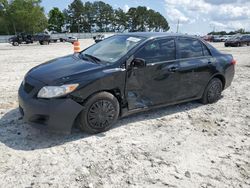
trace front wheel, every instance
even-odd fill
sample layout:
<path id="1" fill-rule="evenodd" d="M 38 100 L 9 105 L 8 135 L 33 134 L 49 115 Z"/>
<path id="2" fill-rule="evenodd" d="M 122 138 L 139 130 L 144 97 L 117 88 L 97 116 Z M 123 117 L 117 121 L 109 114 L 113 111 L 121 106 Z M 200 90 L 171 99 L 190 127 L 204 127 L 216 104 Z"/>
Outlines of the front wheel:
<path id="1" fill-rule="evenodd" d="M 209 104 L 217 102 L 221 97 L 222 89 L 223 91 L 223 86 L 221 80 L 217 78 L 213 78 L 209 83 L 206 88 L 205 90 L 202 98 L 201 101 L 204 104 Z"/>
<path id="2" fill-rule="evenodd" d="M 15 42 L 12 43 L 13 46 L 19 46 L 19 43 L 15 41 Z"/>
<path id="3" fill-rule="evenodd" d="M 89 99 L 87 101 L 85 104 L 85 109 L 81 112 L 79 117 L 78 118 L 78 123 L 80 128 L 85 132 L 92 134 L 94 134 L 106 131 L 111 128 L 113 124 L 117 121 L 119 114 L 120 109 L 118 99 L 110 93 L 106 92 L 101 92 L 94 95 Z"/>

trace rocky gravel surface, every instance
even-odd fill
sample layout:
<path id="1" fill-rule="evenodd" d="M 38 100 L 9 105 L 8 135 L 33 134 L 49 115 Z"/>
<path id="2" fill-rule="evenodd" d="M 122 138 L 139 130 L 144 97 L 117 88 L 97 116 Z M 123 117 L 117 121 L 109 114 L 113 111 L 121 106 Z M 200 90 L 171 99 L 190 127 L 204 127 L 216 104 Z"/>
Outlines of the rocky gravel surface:
<path id="1" fill-rule="evenodd" d="M 197 102 L 193 102 L 172 106 L 135 115 L 121 119 L 114 128 L 107 132 L 95 135 L 88 135 L 75 129 L 71 135 L 64 136 L 52 134 L 33 127 L 23 122 L 18 111 L 17 90 L 26 72 L 34 66 L 51 59 L 72 53 L 72 44 L 59 43 L 46 46 L 41 46 L 37 44 L 14 47 L 8 44 L 0 44 L 0 161 L 0 187 L 8 188 L 19 187 L 115 187 L 177 187 L 222 188 L 226 187 L 245 188 L 250 187 L 250 47 L 230 48 L 224 48 L 222 43 L 213 44 L 224 52 L 233 54 L 237 61 L 236 75 L 231 87 L 223 92 L 223 98 L 215 104 L 209 105 L 202 105 Z M 94 42 L 91 40 L 81 40 L 82 48 L 87 47 Z"/>

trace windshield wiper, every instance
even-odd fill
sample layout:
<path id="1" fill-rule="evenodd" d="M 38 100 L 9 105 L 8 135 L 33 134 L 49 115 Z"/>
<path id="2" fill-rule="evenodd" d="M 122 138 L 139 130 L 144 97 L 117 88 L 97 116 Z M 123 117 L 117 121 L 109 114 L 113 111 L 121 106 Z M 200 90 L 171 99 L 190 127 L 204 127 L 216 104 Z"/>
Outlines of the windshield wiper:
<path id="1" fill-rule="evenodd" d="M 91 59 L 96 63 L 100 64 L 101 60 L 98 58 L 89 54 L 82 54 L 85 56 Z"/>

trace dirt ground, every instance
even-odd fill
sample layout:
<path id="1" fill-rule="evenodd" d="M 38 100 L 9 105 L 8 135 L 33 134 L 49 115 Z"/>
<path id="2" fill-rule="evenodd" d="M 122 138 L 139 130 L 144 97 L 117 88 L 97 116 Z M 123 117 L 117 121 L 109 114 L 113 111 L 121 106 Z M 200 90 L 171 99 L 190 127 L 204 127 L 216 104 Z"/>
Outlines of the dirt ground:
<path id="1" fill-rule="evenodd" d="M 37 129 L 23 122 L 18 111 L 17 90 L 26 72 L 34 66 L 54 58 L 72 53 L 72 44 L 57 43 L 46 46 L 41 46 L 37 44 L 14 47 L 8 44 L 0 44 L 0 187 L 8 188 L 19 187 L 155 187 L 222 188 L 226 187 L 245 188 L 250 187 L 250 47 L 230 48 L 224 48 L 222 44 L 213 44 L 223 52 L 232 53 L 238 62 L 235 77 L 232 86 L 223 92 L 223 98 L 215 104 L 209 105 L 202 105 L 197 102 L 192 102 L 134 115 L 120 120 L 114 128 L 107 132 L 93 136 L 82 133 L 78 130 L 74 130 L 72 134 L 67 136 L 54 135 Z M 91 40 L 81 40 L 82 48 L 86 47 L 94 42 Z"/>

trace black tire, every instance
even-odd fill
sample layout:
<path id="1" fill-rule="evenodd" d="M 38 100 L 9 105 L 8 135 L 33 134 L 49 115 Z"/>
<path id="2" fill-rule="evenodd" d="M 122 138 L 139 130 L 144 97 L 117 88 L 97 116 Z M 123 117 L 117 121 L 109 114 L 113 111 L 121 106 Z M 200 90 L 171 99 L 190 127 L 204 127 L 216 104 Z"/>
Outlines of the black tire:
<path id="1" fill-rule="evenodd" d="M 93 134 L 94 134 L 106 131 L 110 129 L 117 120 L 119 116 L 120 108 L 117 98 L 110 93 L 106 92 L 101 92 L 96 94 L 89 98 L 85 104 L 84 103 L 85 108 L 80 114 L 78 118 L 78 124 L 81 130 L 88 133 Z"/>
<path id="2" fill-rule="evenodd" d="M 65 42 L 65 40 L 61 38 L 60 37 L 60 42 Z"/>
<path id="3" fill-rule="evenodd" d="M 13 42 L 12 45 L 15 46 L 19 46 L 19 43 L 17 42 Z"/>
<path id="4" fill-rule="evenodd" d="M 49 45 L 49 41 L 39 41 L 40 45 Z"/>
<path id="5" fill-rule="evenodd" d="M 209 83 L 204 91 L 201 101 L 204 104 L 209 104 L 217 102 L 221 97 L 222 89 L 223 91 L 223 86 L 222 81 L 218 78 L 213 78 Z"/>

